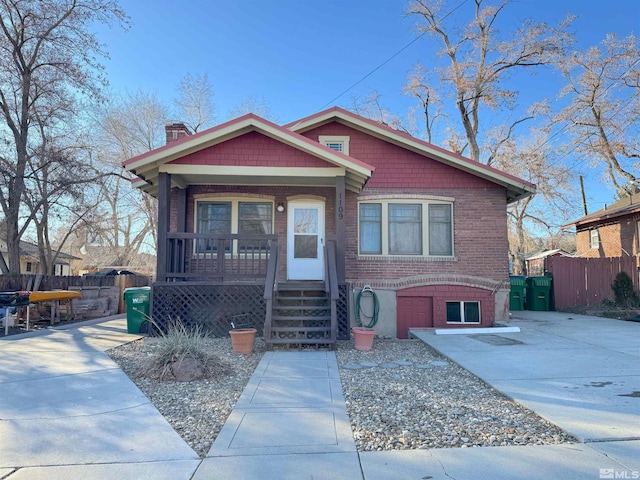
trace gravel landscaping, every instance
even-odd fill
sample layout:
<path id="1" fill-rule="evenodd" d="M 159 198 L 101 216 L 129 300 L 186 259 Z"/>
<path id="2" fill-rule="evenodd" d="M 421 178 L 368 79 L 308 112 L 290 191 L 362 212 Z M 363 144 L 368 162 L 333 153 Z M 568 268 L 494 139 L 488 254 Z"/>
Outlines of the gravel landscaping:
<path id="1" fill-rule="evenodd" d="M 361 352 L 354 349 L 352 340 L 338 343 L 337 355 L 343 389 L 358 451 L 440 448 L 484 446 L 573 443 L 574 438 L 498 392 L 462 368 L 439 355 L 419 340 L 375 339 L 373 350 Z M 251 355 L 238 355 L 233 352 L 228 338 L 207 339 L 217 357 L 229 367 L 231 373 L 204 380 L 187 382 L 159 381 L 140 376 L 140 366 L 149 354 L 149 347 L 158 339 L 146 338 L 111 350 L 107 352 L 167 419 L 172 426 L 201 457 L 205 456 L 222 427 L 262 356 L 264 345 L 261 339 L 256 339 L 256 347 Z"/>

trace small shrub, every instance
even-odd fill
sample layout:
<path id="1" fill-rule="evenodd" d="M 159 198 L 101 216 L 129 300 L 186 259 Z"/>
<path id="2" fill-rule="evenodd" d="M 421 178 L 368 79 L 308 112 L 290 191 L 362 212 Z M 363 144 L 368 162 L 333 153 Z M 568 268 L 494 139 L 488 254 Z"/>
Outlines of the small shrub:
<path id="1" fill-rule="evenodd" d="M 220 361 L 211 351 L 210 345 L 207 341 L 208 334 L 198 325 L 191 327 L 187 326 L 179 318 L 169 322 L 166 333 L 157 328 L 161 335 L 149 349 L 149 355 L 139 371 L 139 375 L 160 380 L 175 379 L 177 368 L 186 365 L 192 366 L 191 370 L 200 372 L 191 376 L 187 380 L 212 377 L 230 372 L 228 366 Z M 151 319 L 151 323 L 156 324 Z"/>
<path id="2" fill-rule="evenodd" d="M 633 281 L 629 275 L 625 272 L 621 272 L 617 274 L 611 287 L 614 293 L 615 302 L 618 306 L 625 307 L 629 307 L 638 304 L 638 297 L 634 289 Z"/>

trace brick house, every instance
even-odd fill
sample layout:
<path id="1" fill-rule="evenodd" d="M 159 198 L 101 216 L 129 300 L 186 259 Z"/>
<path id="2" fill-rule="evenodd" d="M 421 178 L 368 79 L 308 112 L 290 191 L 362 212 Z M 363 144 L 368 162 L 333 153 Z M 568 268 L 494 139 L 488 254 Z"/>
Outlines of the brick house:
<path id="1" fill-rule="evenodd" d="M 637 256 L 640 252 L 640 193 L 636 193 L 600 210 L 580 218 L 562 227 L 565 228 L 576 227 L 576 245 L 577 251 L 576 256 L 586 258 L 603 258 L 629 256 Z"/>
<path id="2" fill-rule="evenodd" d="M 230 322 L 253 325 L 263 332 L 266 343 L 331 343 L 337 338 L 348 338 L 357 295 L 366 284 L 372 288 L 380 305 L 376 332 L 405 339 L 409 328 L 489 326 L 508 316 L 508 277 L 507 204 L 535 193 L 535 186 L 508 174 L 450 152 L 347 111 L 336 107 L 280 127 L 251 113 L 192 136 L 181 124 L 167 125 L 167 145 L 124 162 L 123 166 L 138 177 L 134 185 L 159 198 L 157 275 L 152 297 L 153 318 L 176 316 L 206 324 L 213 330 L 225 334 Z"/>

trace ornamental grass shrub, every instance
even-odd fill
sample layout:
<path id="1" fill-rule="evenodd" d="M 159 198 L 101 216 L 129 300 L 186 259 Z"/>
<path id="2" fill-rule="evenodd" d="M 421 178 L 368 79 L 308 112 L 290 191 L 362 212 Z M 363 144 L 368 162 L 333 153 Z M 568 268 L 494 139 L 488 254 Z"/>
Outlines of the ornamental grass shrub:
<path id="1" fill-rule="evenodd" d="M 230 371 L 229 367 L 216 356 L 208 339 L 208 334 L 200 325 L 190 326 L 186 325 L 179 319 L 169 321 L 166 332 L 161 329 L 157 328 L 160 335 L 148 347 L 147 357 L 139 371 L 140 376 L 161 380 L 172 380 L 187 381 L 213 377 L 226 374 Z M 149 322 L 158 327 L 151 318 Z"/>

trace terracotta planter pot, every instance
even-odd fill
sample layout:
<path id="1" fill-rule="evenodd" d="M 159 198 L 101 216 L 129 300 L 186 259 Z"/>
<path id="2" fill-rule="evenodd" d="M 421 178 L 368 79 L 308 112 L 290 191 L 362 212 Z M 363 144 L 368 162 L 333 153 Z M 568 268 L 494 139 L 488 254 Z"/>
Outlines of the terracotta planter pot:
<path id="1" fill-rule="evenodd" d="M 256 335 L 257 331 L 255 328 L 243 328 L 241 329 L 235 329 L 228 331 L 231 337 L 232 345 L 234 352 L 240 354 L 248 354 L 252 353 L 254 345 Z"/>
<path id="2" fill-rule="evenodd" d="M 353 327 L 352 332 L 354 337 L 355 349 L 363 351 L 366 350 L 371 350 L 373 345 L 373 341 L 375 334 L 375 330 L 367 328 L 361 327 Z"/>

